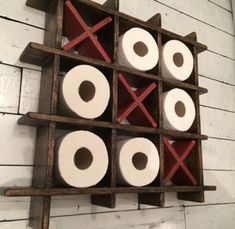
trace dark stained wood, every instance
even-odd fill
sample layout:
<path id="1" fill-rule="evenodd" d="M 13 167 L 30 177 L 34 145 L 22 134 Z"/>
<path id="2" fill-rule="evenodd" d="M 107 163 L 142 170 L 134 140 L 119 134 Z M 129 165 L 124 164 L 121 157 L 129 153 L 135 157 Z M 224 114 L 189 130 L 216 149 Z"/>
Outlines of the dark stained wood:
<path id="1" fill-rule="evenodd" d="M 55 127 L 56 123 L 49 121 L 46 125 L 38 128 L 37 133 L 34 161 L 33 179 L 32 186 L 37 187 L 51 188 L 53 171 L 54 155 L 54 141 Z M 57 77 L 59 76 L 60 66 L 60 57 L 57 55 L 52 55 L 50 59 L 42 67 L 42 71 L 40 92 L 39 105 L 39 112 L 50 114 L 55 114 L 57 105 Z M 46 15 L 46 26 L 44 38 L 44 44 L 56 48 L 60 48 L 61 44 L 62 28 L 63 6 L 63 0 L 52 0 L 47 8 Z M 30 208 L 30 220 L 29 224 L 35 229 L 49 229 L 50 207 L 50 203 L 51 199 L 49 195 L 42 197 L 32 197 Z"/>
<path id="2" fill-rule="evenodd" d="M 154 26 L 161 27 L 161 14 L 158 13 L 156 14 L 152 17 L 149 19 L 148 18 L 147 24 Z"/>
<path id="3" fill-rule="evenodd" d="M 40 125 L 38 126 L 44 125 L 51 121 L 51 122 L 55 122 L 69 124 L 73 126 L 89 126 L 107 128 L 112 129 L 116 129 L 121 132 L 130 133 L 128 134 L 134 133 L 151 134 L 149 135 L 160 134 L 164 134 L 165 136 L 169 136 L 172 139 L 182 139 L 186 138 L 193 139 L 197 139 L 206 140 L 208 137 L 205 135 L 198 134 L 178 131 L 168 130 L 164 129 L 147 127 L 137 126 L 107 122 L 102 121 L 90 120 L 78 118 L 69 117 L 54 115 L 43 114 L 31 112 L 30 112 L 25 115 L 24 115 L 19 119 L 18 123 L 22 125 L 28 125 L 35 126 Z M 32 120 L 36 120 L 35 122 Z"/>
<path id="4" fill-rule="evenodd" d="M 150 193 L 161 192 L 192 192 L 192 193 L 200 191 L 212 191 L 216 190 L 216 186 L 176 186 L 154 187 L 146 186 L 144 187 L 116 187 L 114 188 L 108 187 L 92 188 L 94 187 L 88 188 L 49 188 L 51 189 L 45 188 L 46 189 L 40 188 L 19 187 L 9 188 L 4 188 L 2 192 L 4 196 L 41 196 L 62 195 L 76 195 L 91 194 L 95 194 L 128 193 L 141 193 L 146 192 Z"/>
<path id="5" fill-rule="evenodd" d="M 201 141 L 197 141 L 196 150 L 194 150 L 194 152 L 190 154 L 189 158 L 187 159 L 189 168 L 190 168 L 197 180 L 199 184 L 200 185 L 204 183 L 203 180 L 203 173 L 202 154 L 202 150 Z M 185 200 L 199 202 L 204 202 L 205 198 L 204 196 L 204 192 L 200 191 L 201 192 L 191 193 L 178 193 L 178 198 L 182 200 Z M 195 122 L 193 126 L 193 128 L 195 128 L 197 133 L 199 134 L 201 133 L 200 116 L 200 110 L 199 93 L 195 92 L 193 94 L 193 100 L 195 104 L 196 111 L 196 115 Z M 194 46 L 193 52 L 194 64 L 194 68 L 193 72 L 194 76 L 194 84 L 197 85 L 199 84 L 198 78 L 198 58 L 196 49 Z M 196 39 L 196 32 L 189 36 L 193 39 Z"/>
<path id="6" fill-rule="evenodd" d="M 39 0 L 41 1 L 37 0 L 27 0 L 26 5 L 33 8 L 44 11 L 46 11 L 49 6 L 49 4 L 53 1 L 51 0 Z"/>
<path id="7" fill-rule="evenodd" d="M 72 67 L 77 65 L 87 63 L 99 67 L 104 67 L 110 69 L 115 69 L 115 70 L 133 74 L 144 78 L 154 80 L 161 81 L 170 86 L 177 87 L 184 89 L 193 90 L 198 90 L 202 94 L 207 93 L 207 89 L 187 83 L 176 80 L 158 76 L 158 75 L 151 74 L 139 71 L 115 64 L 107 63 L 103 61 L 97 60 L 76 54 L 71 53 L 57 49 L 49 47 L 44 45 L 30 42 L 23 52 L 20 58 L 21 61 L 31 64 L 42 66 L 55 54 L 61 56 L 61 62 L 64 62 L 68 66 Z"/>
<path id="8" fill-rule="evenodd" d="M 197 37 L 196 32 L 193 32 L 189 34 L 185 36 L 185 37 L 194 41 L 197 41 Z"/>
<path id="9" fill-rule="evenodd" d="M 119 9 L 119 0 L 107 0 L 103 5 L 104 7 L 118 11 Z"/>

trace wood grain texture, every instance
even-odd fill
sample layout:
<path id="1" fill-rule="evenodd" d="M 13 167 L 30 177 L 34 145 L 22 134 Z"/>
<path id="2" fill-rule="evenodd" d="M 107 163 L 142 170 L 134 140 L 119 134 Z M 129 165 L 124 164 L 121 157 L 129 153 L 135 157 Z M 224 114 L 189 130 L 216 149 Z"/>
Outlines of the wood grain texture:
<path id="1" fill-rule="evenodd" d="M 234 35 L 234 30 L 233 26 L 232 13 L 221 8 L 215 5 L 211 4 L 211 2 L 205 0 L 191 1 L 180 0 L 176 1 L 170 0 L 158 0 L 156 1 L 164 4 L 184 13 L 189 16 L 197 19 L 203 22 L 211 25 L 228 33 L 232 35 Z"/>
<path id="2" fill-rule="evenodd" d="M 22 126 L 17 125 L 17 121 L 20 116 L 16 115 L 4 115 L 0 114 L 0 120 L 1 132 L 2 132 L 0 140 L 0 164 L 2 165 L 6 164 L 7 165 L 33 165 L 33 159 L 35 146 L 36 128 L 32 127 Z M 29 173 L 32 170 L 28 170 Z M 27 175 L 30 176 L 30 174 Z"/>
<path id="3" fill-rule="evenodd" d="M 230 11 L 232 11 L 231 2 L 231 0 L 209 0 L 210 2 L 216 4 L 221 7 L 222 7 L 227 10 Z"/>
<path id="4" fill-rule="evenodd" d="M 14 113 L 18 113 L 19 98 L 20 94 L 21 73 L 21 69 L 20 69 L 16 67 L 7 66 L 7 65 L 0 64 L 0 112 Z"/>
<path id="5" fill-rule="evenodd" d="M 24 114 L 30 111 L 38 112 L 39 100 L 40 84 L 41 76 L 41 72 L 39 71 L 31 70 L 27 69 L 23 69 L 22 76 L 21 94 L 20 101 L 19 112 L 20 114 Z"/>
<path id="6" fill-rule="evenodd" d="M 194 229 L 198 228 L 198 222 L 203 225 L 203 229 L 212 229 L 210 228 L 217 229 L 224 228 L 229 229 L 233 229 L 234 227 L 235 204 L 228 204 L 224 205 L 212 205 L 208 206 L 188 207 L 186 209 L 186 216 L 185 214 L 186 220 L 186 228 Z"/>
<path id="7" fill-rule="evenodd" d="M 11 0 L 7 0 L 9 1 L 3 1 L 1 4 L 0 12 L 0 16 L 15 20 L 35 26 L 42 28 L 46 27 L 45 26 L 45 12 L 34 9 L 27 6 L 26 5 L 26 1 L 24 0 L 16 0 L 18 1 Z"/>
<path id="8" fill-rule="evenodd" d="M 201 117 L 201 119 L 202 133 L 208 135 L 209 137 L 213 137 L 227 139 L 235 140 L 234 123 L 235 125 L 235 113 L 228 112 L 221 110 L 208 108 L 206 107 L 200 107 Z M 229 122 L 225 121 L 229 119 Z M 220 118 L 223 117 L 223 119 Z"/>
<path id="9" fill-rule="evenodd" d="M 31 41 L 35 41 L 41 43 L 43 42 L 43 37 L 44 31 L 33 27 L 7 20 L 0 18 L 0 30 L 4 32 L 4 36 L 0 36 L 0 50 L 1 48 L 0 57 L 0 62 L 13 65 L 20 66 L 28 67 L 34 69 L 40 69 L 37 67 L 32 65 L 24 64 L 19 61 L 19 58 L 23 50 L 27 44 Z"/>

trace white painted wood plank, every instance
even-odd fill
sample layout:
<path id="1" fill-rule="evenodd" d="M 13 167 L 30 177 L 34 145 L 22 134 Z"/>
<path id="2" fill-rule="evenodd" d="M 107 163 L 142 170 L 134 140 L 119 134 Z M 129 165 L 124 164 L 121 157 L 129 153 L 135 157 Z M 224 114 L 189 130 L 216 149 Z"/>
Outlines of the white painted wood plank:
<path id="1" fill-rule="evenodd" d="M 157 0 L 157 2 L 160 2 L 175 9 L 193 17 L 203 22 L 207 23 L 231 34 L 234 35 L 233 21 L 232 17 L 232 13 L 221 8 L 217 6 L 206 0 L 199 0 L 195 1 L 181 0 L 173 1 L 175 0 Z"/>
<path id="2" fill-rule="evenodd" d="M 0 166 L 0 174 L 1 178 L 0 181 L 0 185 L 1 187 L 16 186 L 31 186 L 32 174 L 32 166 Z"/>
<path id="3" fill-rule="evenodd" d="M 18 112 L 19 98 L 20 87 L 21 75 L 21 69 L 19 68 L 9 66 L 1 64 L 0 65 L 0 112 L 16 113 Z"/>
<path id="4" fill-rule="evenodd" d="M 22 80 L 21 94 L 20 105 L 19 113 L 22 114 L 24 114 L 30 111 L 37 112 L 38 110 L 39 95 L 40 87 L 41 72 L 39 71 L 31 70 L 27 69 L 23 69 Z"/>
<path id="5" fill-rule="evenodd" d="M 30 202 L 30 198 L 28 197 L 2 197 L 1 195 L 0 200 L 0 222 L 6 220 L 26 219 L 30 218 L 29 217 Z M 1 225 L 0 223 L 0 228 L 2 228 Z"/>
<path id="6" fill-rule="evenodd" d="M 35 145 L 36 132 L 36 128 L 32 127 L 25 126 L 21 126 L 17 124 L 17 120 L 21 117 L 17 115 L 4 115 L 0 114 L 1 137 L 0 140 L 0 164 L 13 165 L 33 165 L 33 160 Z"/>
<path id="7" fill-rule="evenodd" d="M 138 211 L 122 212 L 109 213 L 105 213 L 93 215 L 84 215 L 72 216 L 66 217 L 52 218 L 50 222 L 50 229 L 58 229 L 67 228 L 72 229 L 76 229 L 79 221 L 79 228 L 82 229 L 92 228 L 95 229 L 121 229 L 119 228 L 126 229 L 155 229 L 166 228 L 183 229 L 185 228 L 184 217 L 184 213 L 182 208 L 172 208 L 170 209 L 154 209 Z"/>
<path id="8" fill-rule="evenodd" d="M 6 17 L 12 19 L 25 23 L 33 25 L 38 27 L 43 28 L 45 27 L 45 12 L 37 10 L 33 8 L 29 7 L 26 6 L 26 0 L 16 0 L 18 1 L 12 0 L 8 0 L 6 1 L 2 1 L 1 3 L 0 12 L 0 16 Z"/>
<path id="9" fill-rule="evenodd" d="M 231 111 L 235 111 L 235 86 L 233 86 L 208 79 L 206 78 L 201 77 L 200 76 L 199 81 L 200 86 L 204 87 L 208 89 L 208 93 L 204 94 L 200 96 L 200 104 L 208 106 L 222 109 Z"/>
<path id="10" fill-rule="evenodd" d="M 50 215 L 53 216 L 63 216 L 67 215 L 84 214 L 104 212 L 120 211 L 127 210 L 136 210 L 138 207 L 137 194 L 118 194 L 117 197 L 116 203 L 116 207 L 113 209 L 91 205 L 90 200 L 90 196 L 88 195 L 74 196 L 56 196 L 52 197 L 51 210 Z"/>
<path id="11" fill-rule="evenodd" d="M 213 53 L 208 51 L 199 54 L 198 57 L 198 62 L 199 74 L 224 82 L 229 83 L 235 85 L 235 79 L 234 75 L 235 69 L 235 61 Z"/>
<path id="12" fill-rule="evenodd" d="M 211 137 L 223 138 L 224 139 L 230 139 L 235 140 L 235 133 L 234 129 L 235 123 L 235 113 L 228 112 L 220 110 L 204 107 L 200 106 L 201 120 L 201 125 L 202 133 L 207 135 Z"/>
<path id="13" fill-rule="evenodd" d="M 230 229 L 234 229 L 235 221 L 234 217 L 235 213 L 235 204 L 228 204 L 226 205 L 215 205 L 205 206 L 189 207 L 185 208 L 186 218 L 186 228 L 189 229 L 198 229 L 199 227 L 203 229 L 219 229 L 223 228 Z"/>
<path id="14" fill-rule="evenodd" d="M 137 194 L 117 194 L 117 199 L 116 208 L 112 209 L 91 205 L 90 200 L 90 196 L 86 195 L 76 196 L 56 196 L 52 197 L 50 214 L 52 217 L 57 216 L 62 216 L 71 215 L 97 213 L 104 212 L 133 210 L 137 210 L 138 206 L 137 198 Z M 0 221 L 6 220 L 23 219 L 28 219 L 29 217 L 30 197 L 0 197 Z"/>
<path id="15" fill-rule="evenodd" d="M 217 4 L 217 5 L 222 7 L 230 11 L 232 10 L 231 7 L 231 1 L 234 1 L 232 0 L 210 0 L 208 1 L 216 4 Z"/>
<path id="16" fill-rule="evenodd" d="M 203 168 L 206 169 L 230 170 L 235 170 L 235 141 L 230 141 L 218 139 L 214 139 L 210 138 L 208 140 L 204 141 L 202 141 L 203 164 Z"/>
<path id="17" fill-rule="evenodd" d="M 0 31 L 4 31 L 5 32 L 1 34 L 0 39 L 0 62 L 1 62 L 13 65 L 27 67 L 35 69 L 39 69 L 40 68 L 33 65 L 25 64 L 19 61 L 19 58 L 22 52 L 29 42 L 34 42 L 43 43 L 43 39 L 44 31 L 40 29 L 34 28 L 34 27 L 11 21 L 0 18 Z"/>
<path id="18" fill-rule="evenodd" d="M 164 28 L 184 36 L 196 30 L 198 37 L 199 41 L 208 45 L 209 50 L 219 53 L 235 60 L 235 40 L 234 36 L 232 36 L 192 18 L 178 12 L 157 2 L 150 0 L 137 0 L 133 2 L 131 1 L 125 1 L 121 0 L 120 3 L 120 11 L 143 20 L 145 21 L 157 13 L 162 13 L 162 23 Z"/>
<path id="19" fill-rule="evenodd" d="M 226 203 L 235 202 L 235 171 L 222 171 L 206 170 L 208 171 L 204 171 L 204 183 L 210 185 L 214 185 L 217 187 L 217 191 L 205 192 L 205 195 L 206 203 Z"/>
<path id="20" fill-rule="evenodd" d="M 28 226 L 28 222 L 29 224 L 28 220 L 17 220 L 19 221 L 4 222 L 5 221 L 1 222 L 0 223 L 0 228 L 3 229 L 11 229 L 15 228 L 20 229 L 32 229 L 32 228 Z"/>
<path id="21" fill-rule="evenodd" d="M 156 209 L 137 211 L 124 212 L 106 213 L 87 215 L 82 215 L 62 217 L 55 217 L 51 218 L 50 223 L 50 229 L 62 229 L 66 228 L 73 229 L 77 228 L 79 224 L 79 229 L 87 228 L 92 229 L 106 229 L 104 228 L 113 229 L 151 229 L 165 229 L 163 228 L 185 229 L 184 217 L 184 213 L 182 208 L 173 208 L 169 209 Z M 0 229 L 10 229 L 14 228 L 21 229 L 27 229 L 28 220 L 19 220 L 21 221 L 4 222 L 0 222 Z"/>

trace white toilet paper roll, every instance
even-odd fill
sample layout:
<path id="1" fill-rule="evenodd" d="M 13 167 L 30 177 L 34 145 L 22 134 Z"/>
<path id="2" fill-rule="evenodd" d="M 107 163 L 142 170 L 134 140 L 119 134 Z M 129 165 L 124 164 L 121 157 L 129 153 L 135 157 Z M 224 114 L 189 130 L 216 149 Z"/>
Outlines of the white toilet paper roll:
<path id="1" fill-rule="evenodd" d="M 162 55 L 163 59 L 162 64 L 162 71 L 163 77 L 171 78 L 176 79 L 182 81 L 188 79 L 192 72 L 193 68 L 193 58 L 192 54 L 188 48 L 185 44 L 177 40 L 169 40 L 162 48 Z"/>
<path id="2" fill-rule="evenodd" d="M 135 138 L 118 142 L 118 182 L 121 184 L 128 184 L 134 186 L 143 186 L 147 185 L 153 181 L 157 177 L 159 169 L 159 158 L 158 151 L 154 144 L 150 140 L 140 137 Z"/>
<path id="3" fill-rule="evenodd" d="M 120 65 L 124 65 L 125 66 L 143 71 L 145 71 L 149 70 L 153 68 L 157 65 L 159 56 L 159 52 L 158 47 L 156 42 L 152 36 L 149 32 L 143 29 L 139 28 L 133 28 L 125 32 L 119 39 L 118 54 L 118 61 Z"/>
<path id="4" fill-rule="evenodd" d="M 75 131 L 66 135 L 59 140 L 57 144 L 57 168 L 60 178 L 67 184 L 71 186 L 78 187 L 89 187 L 97 184 L 104 176 L 107 170 L 108 166 L 108 154 L 107 149 L 102 139 L 98 136 L 88 131 Z"/>
<path id="5" fill-rule="evenodd" d="M 194 121 L 195 117 L 195 107 L 193 101 L 189 95 L 183 90 L 181 89 L 175 88 L 163 94 L 163 124 L 164 128 L 169 129 L 182 131 L 186 131 L 190 128 Z"/>
<path id="6" fill-rule="evenodd" d="M 76 114 L 81 117 L 91 119 L 99 117 L 105 110 L 108 104 L 110 96 L 110 89 L 109 84 L 107 80 L 101 71 L 92 66 L 86 65 L 80 65 L 71 69 L 63 78 L 61 83 L 61 87 L 60 106 L 63 111 L 68 112 L 72 112 Z"/>

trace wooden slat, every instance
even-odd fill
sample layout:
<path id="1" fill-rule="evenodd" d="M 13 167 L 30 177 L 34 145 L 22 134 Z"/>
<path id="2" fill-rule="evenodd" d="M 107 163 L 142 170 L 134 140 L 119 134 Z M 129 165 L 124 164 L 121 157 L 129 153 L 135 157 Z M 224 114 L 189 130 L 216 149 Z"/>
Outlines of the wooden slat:
<path id="1" fill-rule="evenodd" d="M 159 77 L 159 76 L 147 73 L 142 72 L 125 67 L 115 64 L 110 64 L 103 61 L 93 59 L 79 55 L 52 48 L 47 46 L 35 43 L 29 43 L 22 54 L 20 58 L 21 61 L 24 62 L 41 66 L 50 58 L 55 54 L 61 56 L 62 63 L 74 66 L 79 64 L 86 63 L 94 65 L 99 67 L 103 67 L 129 73 L 148 79 L 162 81 L 168 85 L 193 90 L 198 90 L 202 93 L 206 93 L 207 89 L 199 87 L 194 85 L 163 77 Z"/>
<path id="2" fill-rule="evenodd" d="M 170 137 L 175 138 L 207 139 L 207 136 L 199 134 L 193 133 L 183 132 L 163 129 L 146 127 L 138 126 L 134 126 L 130 125 L 113 123 L 109 122 L 101 121 L 90 120 L 77 118 L 68 117 L 55 115 L 50 115 L 30 112 L 25 115 L 24 115 L 19 119 L 18 123 L 24 125 L 41 126 L 46 124 L 50 121 L 64 123 L 72 125 L 78 125 L 85 126 L 90 125 L 90 126 L 106 128 L 112 129 L 117 129 L 123 132 L 136 133 L 157 134 L 163 134 Z"/>
<path id="3" fill-rule="evenodd" d="M 201 117 L 201 119 L 202 133 L 208 135 L 209 137 L 213 137 L 227 139 L 235 140 L 234 124 L 235 122 L 235 113 L 228 112 L 221 110 L 208 108 L 206 107 L 200 107 Z M 220 131 L 215 131 L 215 130 L 219 130 Z M 223 119 L 220 118 L 223 117 Z"/>
<path id="4" fill-rule="evenodd" d="M 114 187 L 116 188 L 109 187 L 101 188 L 103 187 L 97 188 L 79 188 L 81 189 L 75 188 L 29 188 L 25 187 L 3 188 L 2 191 L 4 196 L 39 196 L 62 195 L 72 195 L 93 194 L 100 194 L 123 193 L 142 193 L 149 192 L 147 193 L 164 192 L 189 192 L 208 191 L 212 191 L 216 190 L 216 186 L 176 186 L 154 187 L 150 187 L 152 186 L 146 187 L 147 186 L 143 187 Z"/>
<path id="5" fill-rule="evenodd" d="M 27 3 L 27 6 L 34 8 L 39 10 L 46 11 L 52 1 L 53 0 L 39 0 L 41 1 L 35 0 L 27 0 L 26 5 Z"/>

